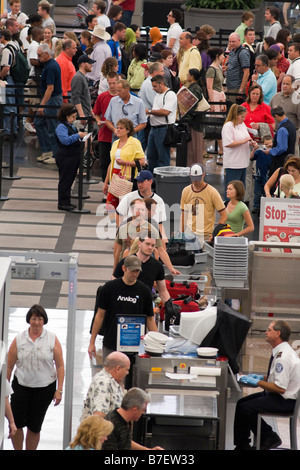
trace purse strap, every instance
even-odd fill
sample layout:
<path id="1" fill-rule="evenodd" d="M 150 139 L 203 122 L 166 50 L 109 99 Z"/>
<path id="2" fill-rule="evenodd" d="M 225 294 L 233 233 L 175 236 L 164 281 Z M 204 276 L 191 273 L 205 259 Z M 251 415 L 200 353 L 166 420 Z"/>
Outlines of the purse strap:
<path id="1" fill-rule="evenodd" d="M 165 99 L 166 95 L 169 91 L 173 91 L 174 90 L 170 90 L 170 88 L 166 91 L 165 92 L 163 98 L 163 107 L 165 104 Z M 179 116 L 179 120 L 181 119 L 180 108 L 179 110 L 178 101 L 177 103 L 177 107 Z M 165 116 L 167 123 L 168 125 L 169 123 L 168 116 Z"/>

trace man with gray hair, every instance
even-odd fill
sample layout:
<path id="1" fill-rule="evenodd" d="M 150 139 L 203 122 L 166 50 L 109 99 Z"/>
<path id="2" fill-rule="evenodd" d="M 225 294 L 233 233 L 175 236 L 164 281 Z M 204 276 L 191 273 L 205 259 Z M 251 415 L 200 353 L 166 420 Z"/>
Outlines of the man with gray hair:
<path id="1" fill-rule="evenodd" d="M 121 352 L 114 351 L 107 356 L 104 361 L 104 368 L 94 376 L 88 390 L 86 398 L 84 402 L 83 411 L 81 418 L 81 421 L 91 415 L 96 414 L 102 417 L 119 406 L 120 406 L 125 392 L 123 383 L 124 379 L 129 372 L 130 366 L 130 361 L 128 357 Z"/>
<path id="2" fill-rule="evenodd" d="M 151 80 L 154 76 L 159 75 L 164 76 L 164 67 L 162 63 L 158 62 L 156 62 L 149 64 L 141 64 L 146 66 L 149 74 L 142 84 L 138 94 L 139 97 L 143 102 L 145 106 L 145 109 L 152 109 L 156 93 L 153 88 Z M 146 128 L 139 132 L 139 138 L 142 143 L 144 151 L 147 146 L 148 137 L 150 130 L 150 122 L 148 117 L 147 125 Z"/>
<path id="3" fill-rule="evenodd" d="M 257 418 L 259 413 L 293 414 L 296 400 L 299 392 L 300 376 L 300 360 L 294 349 L 288 343 L 291 333 L 290 325 L 286 321 L 280 320 L 275 320 L 270 323 L 266 331 L 266 341 L 272 348 L 272 354 L 270 359 L 268 371 L 266 375 L 254 374 L 244 375 L 240 381 L 249 386 L 259 387 L 264 390 L 257 393 L 253 393 L 240 399 L 236 406 L 234 426 L 234 443 L 236 446 L 236 450 L 250 450 L 250 430 L 255 436 L 257 432 Z M 261 450 L 267 450 L 275 448 L 281 445 L 281 439 L 266 422 L 262 419 L 261 428 Z"/>
<path id="4" fill-rule="evenodd" d="M 255 60 L 255 64 L 256 74 L 252 75 L 252 82 L 255 82 L 262 87 L 264 97 L 263 102 L 268 105 L 273 97 L 277 92 L 277 81 L 274 73 L 269 67 L 269 62 L 268 58 L 266 54 L 259 54 Z"/>
<path id="5" fill-rule="evenodd" d="M 105 418 L 114 424 L 114 429 L 102 447 L 103 450 L 163 450 L 161 447 L 157 446 L 151 449 L 141 445 L 132 440 L 131 422 L 137 422 L 146 411 L 147 405 L 150 400 L 149 395 L 142 389 L 135 387 L 129 390 L 125 395 L 119 408 L 107 414 Z"/>
<path id="6" fill-rule="evenodd" d="M 40 104 L 34 123 L 40 146 L 42 150 L 42 155 L 37 158 L 38 161 L 48 163 L 55 163 L 55 159 L 53 157 L 53 153 L 55 154 L 57 147 L 55 136 L 55 130 L 58 124 L 58 120 L 53 118 L 58 115 L 57 114 L 59 108 L 62 104 L 62 96 L 61 73 L 60 66 L 52 57 L 52 52 L 47 44 L 40 44 L 37 51 L 37 55 L 39 60 L 44 66 L 41 77 L 41 86 L 42 98 Z"/>
<path id="7" fill-rule="evenodd" d="M 159 75 L 164 76 L 164 68 L 162 63 L 158 62 L 154 62 L 147 65 L 148 72 L 149 74 L 142 84 L 140 89 L 138 95 L 142 100 L 144 104 L 146 109 L 152 109 L 153 104 L 156 93 L 153 88 L 151 80 L 153 76 Z"/>
<path id="8" fill-rule="evenodd" d="M 295 155 L 299 156 L 300 117 L 300 107 L 298 103 L 293 96 L 296 91 L 293 85 L 296 79 L 292 76 L 287 74 L 283 79 L 281 89 L 281 91 L 275 94 L 271 100 L 270 105 L 271 109 L 281 106 L 283 109 L 286 116 L 294 125 L 296 129 L 296 133 Z M 279 122 L 275 121 L 275 129 L 277 132 Z"/>

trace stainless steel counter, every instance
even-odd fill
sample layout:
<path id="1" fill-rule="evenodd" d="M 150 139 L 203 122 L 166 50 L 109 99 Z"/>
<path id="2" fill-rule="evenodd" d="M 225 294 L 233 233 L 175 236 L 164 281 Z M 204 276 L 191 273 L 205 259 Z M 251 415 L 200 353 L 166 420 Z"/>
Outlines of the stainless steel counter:
<path id="1" fill-rule="evenodd" d="M 155 422 L 153 424 L 159 436 L 162 428 L 166 433 L 165 438 L 169 435 L 173 437 L 172 443 L 177 441 L 173 433 L 177 425 L 179 434 L 179 444 L 183 445 L 182 437 L 190 435 L 187 445 L 192 444 L 192 435 L 197 439 L 203 432 L 208 440 L 207 444 L 223 451 L 225 444 L 228 367 L 227 361 L 219 361 L 215 359 L 204 359 L 192 356 L 177 356 L 168 354 L 157 357 L 149 357 L 136 356 L 136 385 L 148 391 L 152 398 L 147 410 L 147 417 L 151 415 Z M 219 372 L 216 376 L 209 376 L 203 375 L 190 379 L 188 375 L 192 367 L 205 367 L 211 372 L 215 370 Z M 174 373 L 180 374 L 180 379 L 171 378 Z M 159 431 L 156 426 L 163 421 L 164 425 Z M 145 435 L 150 434 L 147 429 Z M 169 378 L 166 374 L 172 374 Z"/>

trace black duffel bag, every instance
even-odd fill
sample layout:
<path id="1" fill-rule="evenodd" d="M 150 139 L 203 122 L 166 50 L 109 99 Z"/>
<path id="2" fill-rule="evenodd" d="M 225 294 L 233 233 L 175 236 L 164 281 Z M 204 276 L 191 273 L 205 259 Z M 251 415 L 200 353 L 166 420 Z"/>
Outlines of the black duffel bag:
<path id="1" fill-rule="evenodd" d="M 174 267 L 175 266 L 193 266 L 195 263 L 195 255 L 193 251 L 188 251 L 185 246 L 185 242 L 176 242 L 167 246 L 167 252 L 169 256 L 170 260 Z"/>
<path id="2" fill-rule="evenodd" d="M 164 145 L 171 147 L 175 147 L 178 145 L 182 145 L 187 143 L 191 141 L 191 134 L 189 124 L 179 121 L 172 124 L 168 124 L 167 131 L 164 141 Z"/>

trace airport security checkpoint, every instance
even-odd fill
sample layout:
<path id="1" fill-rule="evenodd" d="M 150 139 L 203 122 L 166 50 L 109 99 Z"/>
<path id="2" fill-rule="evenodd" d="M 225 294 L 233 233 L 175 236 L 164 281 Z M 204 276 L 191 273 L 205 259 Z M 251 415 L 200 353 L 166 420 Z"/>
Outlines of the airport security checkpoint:
<path id="1" fill-rule="evenodd" d="M 134 439 L 149 448 L 157 445 L 170 450 L 225 450 L 228 445 L 228 437 L 233 421 L 234 406 L 232 402 L 242 395 L 245 384 L 239 381 L 240 373 L 247 372 L 242 365 L 245 353 L 245 341 L 249 333 L 262 336 L 269 323 L 277 317 L 288 318 L 296 338 L 299 330 L 297 299 L 299 292 L 296 288 L 300 245 L 291 241 L 287 243 L 268 241 L 253 242 L 243 237 L 237 238 L 215 237 L 213 245 L 205 242 L 200 252 L 196 253 L 197 261 L 191 266 L 180 266 L 181 276 L 172 276 L 166 272 L 166 282 L 173 301 L 173 308 L 157 308 L 160 299 L 154 298 L 154 302 L 158 332 L 147 331 L 145 317 L 117 315 L 117 350 L 129 355 L 131 362 L 131 371 L 127 385 L 141 388 L 147 392 L 150 398 L 145 414 L 134 427 Z M 37 252 L 1 252 L 1 293 L 2 325 L 1 336 L 3 345 L 7 342 L 9 317 L 9 292 L 11 280 L 18 278 L 31 280 L 65 278 L 69 284 L 69 307 L 67 315 L 65 404 L 64 409 L 62 447 L 66 447 L 77 424 L 74 414 L 73 384 L 76 373 L 76 314 L 77 254 L 68 255 Z M 289 278 L 289 292 L 281 283 L 282 269 Z M 228 299 L 238 299 L 241 304 L 238 310 L 233 309 Z M 96 366 L 93 360 L 94 375 L 101 367 L 101 349 Z M 2 371 L 5 371 L 5 349 L 1 348 Z M 5 383 L 5 374 L 1 375 L 1 397 Z M 2 425 L 6 421 L 2 410 Z M 2 426 L 2 446 L 5 437 Z M 281 269 L 278 273 L 279 262 Z"/>

